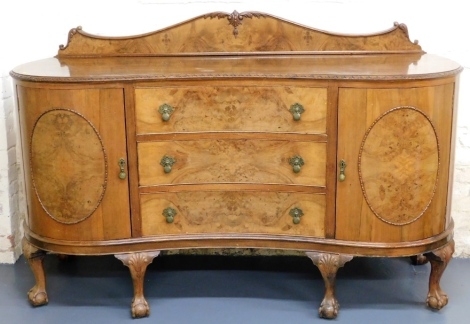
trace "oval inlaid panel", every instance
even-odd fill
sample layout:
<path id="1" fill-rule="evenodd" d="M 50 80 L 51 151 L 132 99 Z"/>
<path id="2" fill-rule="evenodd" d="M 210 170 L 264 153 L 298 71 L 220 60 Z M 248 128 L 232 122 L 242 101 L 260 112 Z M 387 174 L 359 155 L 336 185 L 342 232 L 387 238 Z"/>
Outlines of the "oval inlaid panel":
<path id="1" fill-rule="evenodd" d="M 369 206 L 376 216 L 388 223 L 396 225 L 402 225 L 410 223 L 418 219 L 428 208 L 436 189 L 439 165 L 439 151 L 437 135 L 430 119 L 421 111 L 413 107 L 397 107 L 385 113 L 375 121 L 364 137 L 359 155 L 359 176 L 364 196 Z"/>
<path id="2" fill-rule="evenodd" d="M 34 127 L 30 145 L 31 155 L 31 168 L 33 183 L 38 198 L 47 214 L 59 222 L 64 223 L 78 223 L 91 215 L 99 205 L 105 192 L 107 180 L 107 157 L 100 137 L 94 126 L 79 113 L 65 109 L 54 109 L 43 113 L 38 119 Z"/>

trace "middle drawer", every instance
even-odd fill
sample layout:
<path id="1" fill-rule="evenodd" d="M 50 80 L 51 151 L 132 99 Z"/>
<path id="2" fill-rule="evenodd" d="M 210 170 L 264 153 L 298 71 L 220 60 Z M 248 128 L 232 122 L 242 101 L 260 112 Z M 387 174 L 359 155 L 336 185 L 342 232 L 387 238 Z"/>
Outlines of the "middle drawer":
<path id="1" fill-rule="evenodd" d="M 284 184 L 295 184 L 317 186 L 326 186 L 326 142 L 316 142 L 272 140 L 235 139 L 237 140 L 223 139 L 225 140 L 214 140 L 147 142 L 138 143 L 139 175 L 139 186 L 148 186 L 164 184 L 241 183 Z"/>

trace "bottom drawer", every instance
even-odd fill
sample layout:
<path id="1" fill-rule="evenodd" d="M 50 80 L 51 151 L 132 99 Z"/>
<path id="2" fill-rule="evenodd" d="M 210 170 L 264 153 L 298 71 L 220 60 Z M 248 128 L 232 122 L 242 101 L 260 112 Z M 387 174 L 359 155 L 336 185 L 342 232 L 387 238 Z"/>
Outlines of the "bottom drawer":
<path id="1" fill-rule="evenodd" d="M 258 233 L 296 235 L 319 237 L 324 237 L 324 228 L 326 197 L 322 194 L 274 192 L 206 191 L 198 192 L 177 192 L 144 194 L 140 196 L 141 208 L 142 232 L 144 236 L 164 234 L 208 233 Z M 300 210 L 303 215 L 299 217 L 294 217 L 296 209 L 298 216 Z M 170 207 L 176 214 L 172 218 Z"/>

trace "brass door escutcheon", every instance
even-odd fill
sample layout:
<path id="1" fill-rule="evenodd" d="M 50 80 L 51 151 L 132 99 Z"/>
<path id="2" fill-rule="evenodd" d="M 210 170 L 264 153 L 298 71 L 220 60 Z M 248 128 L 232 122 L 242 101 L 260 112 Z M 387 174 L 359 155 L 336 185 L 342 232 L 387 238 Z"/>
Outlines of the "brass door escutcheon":
<path id="1" fill-rule="evenodd" d="M 162 165 L 165 173 L 170 173 L 172 169 L 172 167 L 176 162 L 176 161 L 173 157 L 164 155 L 160 162 L 161 167 Z"/>
<path id="2" fill-rule="evenodd" d="M 340 172 L 339 177 L 338 175 L 338 179 L 341 183 L 342 182 L 346 179 L 345 170 L 345 169 L 347 165 L 345 161 L 344 160 L 340 160 L 339 164 Z"/>
<path id="3" fill-rule="evenodd" d="M 295 121 L 299 121 L 301 118 L 301 114 L 305 111 L 304 107 L 300 104 L 298 103 L 292 104 L 289 110 L 293 116 L 293 118 Z"/>
<path id="4" fill-rule="evenodd" d="M 119 178 L 123 180 L 125 179 L 127 175 L 125 171 L 126 162 L 125 162 L 124 158 L 120 158 L 118 162 L 118 164 L 120 168 Z"/>
<path id="5" fill-rule="evenodd" d="M 162 214 L 166 219 L 167 223 L 173 223 L 175 217 L 177 213 L 176 210 L 170 207 L 168 207 L 163 210 Z"/>
<path id="6" fill-rule="evenodd" d="M 292 208 L 289 213 L 290 216 L 293 217 L 293 223 L 295 224 L 299 224 L 300 222 L 300 216 L 301 218 L 304 214 L 303 212 L 300 208 L 294 207 L 296 208 Z"/>
<path id="7" fill-rule="evenodd" d="M 171 115 L 174 111 L 174 109 L 172 106 L 165 103 L 161 105 L 160 106 L 158 110 L 161 115 L 162 115 L 162 119 L 163 121 L 167 121 L 170 119 Z"/>
<path id="8" fill-rule="evenodd" d="M 295 173 L 299 173 L 301 169 L 301 167 L 305 164 L 303 159 L 301 156 L 297 155 L 295 156 L 294 156 L 289 159 L 289 163 L 293 168 L 293 172 Z"/>

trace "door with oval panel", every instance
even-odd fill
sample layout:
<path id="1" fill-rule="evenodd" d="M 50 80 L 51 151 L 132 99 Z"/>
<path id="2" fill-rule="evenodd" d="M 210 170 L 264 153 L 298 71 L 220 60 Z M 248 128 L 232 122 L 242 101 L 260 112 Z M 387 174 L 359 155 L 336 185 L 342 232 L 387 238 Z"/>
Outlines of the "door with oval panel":
<path id="1" fill-rule="evenodd" d="M 395 242 L 419 240 L 436 235 L 443 231 L 447 221 L 446 216 L 448 183 L 445 175 L 449 173 L 448 164 L 450 157 L 451 126 L 453 111 L 453 100 L 454 84 L 450 84 L 408 89 L 365 89 L 343 88 L 339 90 L 336 217 L 336 232 L 334 236 L 338 239 L 377 242 Z"/>
<path id="2" fill-rule="evenodd" d="M 24 130 L 28 133 L 29 143 L 23 143 L 23 147 L 30 150 L 30 159 L 27 163 L 26 174 L 28 207 L 30 211 L 29 226 L 34 233 L 62 240 L 102 240 L 126 238 L 130 237 L 129 201 L 125 131 L 124 100 L 122 89 L 76 89 L 30 88 L 18 85 L 18 91 L 23 93 L 20 97 L 20 121 Z M 21 115 L 28 110 L 28 117 Z"/>

